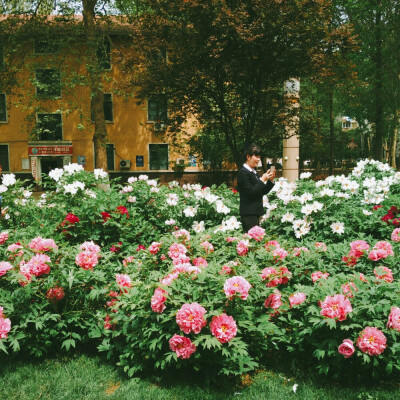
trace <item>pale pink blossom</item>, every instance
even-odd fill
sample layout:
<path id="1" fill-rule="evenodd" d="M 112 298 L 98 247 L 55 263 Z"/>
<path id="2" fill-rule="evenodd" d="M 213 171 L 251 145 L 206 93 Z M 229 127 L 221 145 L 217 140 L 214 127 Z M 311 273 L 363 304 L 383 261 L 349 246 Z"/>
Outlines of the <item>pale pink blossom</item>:
<path id="1" fill-rule="evenodd" d="M 229 342 L 232 338 L 236 336 L 237 332 L 237 328 L 235 320 L 230 316 L 224 313 L 218 316 L 214 316 L 210 324 L 210 330 L 212 334 L 217 338 L 220 343 L 225 343 Z"/>
<path id="2" fill-rule="evenodd" d="M 385 266 L 380 266 L 374 269 L 374 273 L 377 279 L 383 281 L 390 283 L 393 282 L 393 277 L 391 269 Z"/>
<path id="3" fill-rule="evenodd" d="M 148 249 L 150 253 L 154 255 L 158 253 L 162 244 L 161 242 L 152 242 Z"/>
<path id="4" fill-rule="evenodd" d="M 358 291 L 358 290 L 354 283 L 353 282 L 349 282 L 341 285 L 341 288 L 343 293 L 346 297 L 350 298 L 354 297 L 354 293 Z"/>
<path id="5" fill-rule="evenodd" d="M 0 233 L 0 245 L 4 244 L 7 241 L 9 237 L 9 233 L 6 231 Z"/>
<path id="6" fill-rule="evenodd" d="M 133 256 L 130 256 L 126 257 L 123 261 L 124 268 L 125 266 L 126 268 L 129 264 L 134 262 L 135 258 Z"/>
<path id="7" fill-rule="evenodd" d="M 236 294 L 239 294 L 241 298 L 243 300 L 247 299 L 249 290 L 251 288 L 251 284 L 243 277 L 239 276 L 235 276 L 231 278 L 229 278 L 225 281 L 224 288 L 225 295 L 230 298 Z"/>
<path id="8" fill-rule="evenodd" d="M 311 278 L 314 283 L 319 280 L 322 279 L 326 280 L 329 276 L 331 274 L 327 273 L 323 273 L 322 271 L 316 271 L 311 274 Z"/>
<path id="9" fill-rule="evenodd" d="M 207 241 L 204 241 L 200 243 L 200 244 L 207 254 L 210 253 L 214 251 L 214 248 L 212 244 Z"/>
<path id="10" fill-rule="evenodd" d="M 179 272 L 174 272 L 169 274 L 160 281 L 163 284 L 169 286 L 171 285 L 173 281 L 179 277 Z"/>
<path id="11" fill-rule="evenodd" d="M 17 242 L 8 246 L 7 249 L 9 252 L 14 253 L 18 251 L 18 256 L 22 256 L 23 255 L 23 251 L 20 249 L 23 249 L 23 246 L 18 242 Z"/>
<path id="12" fill-rule="evenodd" d="M 44 274 L 49 274 L 50 272 L 50 266 L 46 263 L 51 263 L 51 261 L 50 257 L 44 254 L 39 253 L 32 257 L 26 264 L 26 268 L 29 272 L 29 274 L 33 275 L 37 277 L 38 277 Z"/>
<path id="13" fill-rule="evenodd" d="M 197 257 L 199 258 L 194 258 L 192 261 L 194 266 L 205 268 L 208 266 L 208 262 L 202 257 Z"/>
<path id="14" fill-rule="evenodd" d="M 398 307 L 392 307 L 391 310 L 388 320 L 387 327 L 393 329 L 394 329 L 399 332 L 400 332 L 400 308 Z"/>
<path id="15" fill-rule="evenodd" d="M 372 356 L 381 354 L 385 349 L 387 340 L 385 336 L 382 331 L 377 328 L 373 327 L 368 327 L 363 330 L 358 338 L 356 343 L 362 352 L 366 353 Z"/>
<path id="16" fill-rule="evenodd" d="M 359 258 L 367 251 L 369 250 L 370 246 L 366 241 L 362 240 L 357 240 L 350 243 L 351 253 L 354 257 Z"/>
<path id="17" fill-rule="evenodd" d="M 253 226 L 248 232 L 248 236 L 258 242 L 262 241 L 265 235 L 265 230 L 259 226 Z"/>
<path id="18" fill-rule="evenodd" d="M 264 305 L 265 308 L 271 308 L 275 310 L 279 308 L 282 304 L 281 298 L 282 296 L 280 292 L 276 289 L 273 293 L 269 295 L 267 299 L 265 300 Z"/>
<path id="19" fill-rule="evenodd" d="M 289 302 L 291 307 L 295 305 L 298 305 L 302 303 L 306 300 L 306 296 L 305 293 L 301 292 L 296 292 L 298 293 L 294 293 L 289 296 Z"/>
<path id="20" fill-rule="evenodd" d="M 116 281 L 118 285 L 122 288 L 131 288 L 132 286 L 131 278 L 126 274 L 116 274 Z"/>
<path id="21" fill-rule="evenodd" d="M 187 303 L 183 305 L 177 313 L 176 317 L 176 321 L 180 328 L 180 330 L 187 334 L 191 333 L 189 332 L 199 333 L 203 327 L 208 323 L 204 317 L 206 310 L 199 304 L 195 302 L 190 304 Z"/>
<path id="22" fill-rule="evenodd" d="M 98 257 L 96 253 L 89 251 L 85 251 L 78 253 L 78 254 L 75 259 L 75 263 L 82 268 L 86 270 L 93 270 L 94 266 L 96 266 L 98 262 Z"/>
<path id="23" fill-rule="evenodd" d="M 11 323 L 10 319 L 6 318 L 5 318 L 2 316 L 0 316 L 0 339 L 6 339 L 11 328 Z"/>
<path id="24" fill-rule="evenodd" d="M 249 241 L 247 240 L 243 240 L 239 241 L 236 247 L 237 253 L 240 256 L 244 256 L 248 253 L 249 247 Z"/>
<path id="25" fill-rule="evenodd" d="M 93 252 L 97 254 L 99 254 L 101 250 L 99 246 L 97 245 L 92 241 L 87 241 L 83 243 L 82 243 L 80 247 L 80 250 L 83 251 L 88 251 Z"/>
<path id="26" fill-rule="evenodd" d="M 169 341 L 169 345 L 171 350 L 175 352 L 178 358 L 184 359 L 188 359 L 196 350 L 196 347 L 194 343 L 192 343 L 190 339 L 186 337 L 175 334 Z"/>
<path id="27" fill-rule="evenodd" d="M 396 242 L 400 242 L 400 228 L 395 228 L 392 233 L 391 236 L 391 240 Z"/>
<path id="28" fill-rule="evenodd" d="M 281 260 L 285 259 L 288 254 L 288 252 L 284 249 L 280 247 L 276 247 L 278 248 L 274 249 L 272 253 L 274 258 L 281 259 Z"/>
<path id="29" fill-rule="evenodd" d="M 177 265 L 181 264 L 190 263 L 190 259 L 187 255 L 183 254 L 181 254 L 177 257 L 172 259 L 173 263 L 173 265 Z"/>
<path id="30" fill-rule="evenodd" d="M 26 261 L 22 260 L 21 261 L 19 265 L 20 269 L 20 274 L 23 275 L 24 279 L 19 280 L 20 285 L 24 287 L 29 284 L 32 280 L 32 274 Z"/>
<path id="31" fill-rule="evenodd" d="M 368 254 L 368 258 L 373 261 L 379 261 L 379 260 L 387 258 L 388 254 L 387 253 L 384 249 L 374 249 Z"/>
<path id="32" fill-rule="evenodd" d="M 348 298 L 347 298 L 342 294 L 337 294 L 333 296 L 327 296 L 321 304 L 321 310 L 320 314 L 323 316 L 341 321 L 345 320 L 348 313 L 352 312 L 352 307 L 350 302 Z"/>
<path id="33" fill-rule="evenodd" d="M 176 239 L 180 239 L 184 241 L 189 241 L 190 239 L 190 232 L 185 229 L 180 229 L 176 231 L 175 231 L 172 233 L 173 235 Z"/>
<path id="34" fill-rule="evenodd" d="M 265 245 L 265 249 L 268 251 L 270 251 L 278 247 L 280 247 L 280 246 L 277 240 L 270 240 L 272 241 L 268 241 Z"/>
<path id="35" fill-rule="evenodd" d="M 353 346 L 353 341 L 349 339 L 344 339 L 341 345 L 339 345 L 338 350 L 338 352 L 344 356 L 346 358 L 348 358 L 352 356 L 355 351 L 354 344 Z"/>
<path id="36" fill-rule="evenodd" d="M 47 252 L 51 250 L 57 250 L 58 248 L 53 239 L 45 239 L 39 236 L 35 238 L 30 242 L 28 246 L 33 250 L 37 252 Z"/>
<path id="37" fill-rule="evenodd" d="M 393 249 L 391 243 L 386 241 L 379 241 L 375 244 L 374 249 L 380 250 L 379 249 L 385 250 L 388 256 L 390 255 L 394 255 Z"/>
<path id="38" fill-rule="evenodd" d="M 153 311 L 161 314 L 166 307 L 165 304 L 164 304 L 167 298 L 167 292 L 161 288 L 156 288 L 153 295 L 151 299 L 151 307 Z"/>
<path id="39" fill-rule="evenodd" d="M 301 246 L 303 247 L 297 247 L 293 248 L 292 253 L 295 257 L 301 256 L 299 255 L 303 252 L 309 252 L 309 249 L 305 247 Z"/>
<path id="40" fill-rule="evenodd" d="M 168 254 L 171 259 L 177 258 L 181 255 L 185 255 L 187 251 L 186 247 L 182 244 L 178 243 L 173 243 L 169 248 Z"/>
<path id="41" fill-rule="evenodd" d="M 1 262 L 0 263 L 0 276 L 1 276 L 5 275 L 7 271 L 13 268 L 13 267 L 9 262 L 3 261 Z"/>
<path id="42" fill-rule="evenodd" d="M 323 252 L 327 251 L 327 247 L 325 243 L 323 242 L 316 242 L 314 245 L 318 251 L 323 251 Z"/>

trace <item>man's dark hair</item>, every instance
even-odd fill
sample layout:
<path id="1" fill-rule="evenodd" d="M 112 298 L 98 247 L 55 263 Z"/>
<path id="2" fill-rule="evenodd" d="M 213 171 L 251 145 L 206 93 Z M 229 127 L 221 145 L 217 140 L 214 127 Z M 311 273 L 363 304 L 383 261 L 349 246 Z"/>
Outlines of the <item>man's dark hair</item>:
<path id="1" fill-rule="evenodd" d="M 247 160 L 247 155 L 251 156 L 250 157 L 254 155 L 257 156 L 261 156 L 261 150 L 259 146 L 253 143 L 245 147 L 244 154 L 244 155 Z"/>

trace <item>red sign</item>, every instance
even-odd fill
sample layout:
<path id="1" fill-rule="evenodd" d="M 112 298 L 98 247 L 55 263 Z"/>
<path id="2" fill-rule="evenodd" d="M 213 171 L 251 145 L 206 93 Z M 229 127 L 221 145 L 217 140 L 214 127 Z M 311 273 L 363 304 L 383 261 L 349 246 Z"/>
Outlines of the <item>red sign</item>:
<path id="1" fill-rule="evenodd" d="M 52 155 L 71 155 L 73 154 L 73 150 L 72 145 L 65 145 L 59 146 L 53 145 L 55 146 L 28 146 L 28 155 L 31 156 Z"/>

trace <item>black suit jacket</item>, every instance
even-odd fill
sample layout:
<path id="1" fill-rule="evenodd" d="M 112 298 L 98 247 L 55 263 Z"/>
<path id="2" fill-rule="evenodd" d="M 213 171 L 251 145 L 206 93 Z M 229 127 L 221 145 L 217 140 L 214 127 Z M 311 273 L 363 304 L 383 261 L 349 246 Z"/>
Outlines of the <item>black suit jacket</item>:
<path id="1" fill-rule="evenodd" d="M 262 197 L 266 194 L 273 188 L 274 184 L 273 182 L 269 181 L 265 184 L 255 173 L 250 171 L 244 167 L 242 167 L 239 172 L 237 180 L 237 185 L 240 196 L 240 215 L 256 215 L 260 216 L 264 214 Z"/>

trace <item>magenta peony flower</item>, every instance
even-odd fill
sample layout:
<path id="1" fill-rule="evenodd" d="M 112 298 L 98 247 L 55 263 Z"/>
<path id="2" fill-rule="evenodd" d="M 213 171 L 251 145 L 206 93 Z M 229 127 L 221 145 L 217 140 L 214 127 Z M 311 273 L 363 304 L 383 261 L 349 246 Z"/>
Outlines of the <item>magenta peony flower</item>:
<path id="1" fill-rule="evenodd" d="M 13 268 L 13 267 L 9 262 L 3 261 L 1 262 L 0 263 L 0 276 L 1 276 L 5 275 L 7 271 Z"/>
<path id="2" fill-rule="evenodd" d="M 187 334 L 191 333 L 189 332 L 199 333 L 203 327 L 208 323 L 204 318 L 206 311 L 201 305 L 195 302 L 190 304 L 184 304 L 177 313 L 176 317 L 176 321 L 180 328 L 180 330 Z"/>
<path id="3" fill-rule="evenodd" d="M 65 296 L 64 288 L 55 286 L 56 287 L 49 288 L 47 291 L 46 296 L 49 300 L 54 302 L 62 300 Z"/>
<path id="4" fill-rule="evenodd" d="M 11 323 L 10 319 L 6 318 L 5 318 L 2 316 L 0 316 L 0 339 L 6 339 L 8 336 L 8 332 L 10 331 L 11 327 Z"/>
<path id="5" fill-rule="evenodd" d="M 189 338 L 175 334 L 169 341 L 169 345 L 171 350 L 175 352 L 178 358 L 187 359 L 196 351 L 196 347 L 195 344 L 193 344 Z"/>
<path id="6" fill-rule="evenodd" d="M 237 332 L 236 321 L 231 317 L 224 313 L 218 316 L 214 316 L 210 324 L 210 330 L 213 336 L 217 338 L 220 343 L 225 343 L 229 342 L 232 338 L 236 336 Z"/>
<path id="7" fill-rule="evenodd" d="M 262 241 L 265 235 L 265 230 L 259 226 L 253 226 L 248 232 L 248 236 L 258 242 Z"/>
<path id="8" fill-rule="evenodd" d="M 0 245 L 4 244 L 7 241 L 9 237 L 9 233 L 6 231 L 0 233 Z"/>
<path id="9" fill-rule="evenodd" d="M 356 343 L 362 352 L 366 353 L 372 356 L 381 354 L 385 350 L 386 346 L 386 342 L 387 340 L 384 334 L 378 329 L 374 327 L 368 327 L 363 330 L 358 338 Z"/>
<path id="10" fill-rule="evenodd" d="M 80 250 L 85 251 L 93 252 L 97 254 L 101 253 L 100 252 L 100 247 L 97 245 L 92 241 L 87 241 L 81 244 L 83 245 L 80 246 Z"/>
<path id="11" fill-rule="evenodd" d="M 352 356 L 355 351 L 355 349 L 352 340 L 348 339 L 344 339 L 341 345 L 339 345 L 338 350 L 338 352 L 344 356 L 346 358 L 348 358 Z"/>
<path id="12" fill-rule="evenodd" d="M 248 253 L 249 247 L 249 241 L 247 240 L 242 240 L 240 241 L 239 241 L 236 247 L 237 251 L 237 254 L 240 256 L 244 256 Z"/>
<path id="13" fill-rule="evenodd" d="M 126 274 L 116 274 L 116 281 L 118 285 L 122 288 L 131 288 L 132 286 L 131 278 Z"/>
<path id="14" fill-rule="evenodd" d="M 151 305 L 152 311 L 159 313 L 162 313 L 165 308 L 166 308 L 165 304 L 167 292 L 161 288 L 156 288 L 153 295 L 151 299 Z"/>
<path id="15" fill-rule="evenodd" d="M 352 307 L 350 302 L 348 298 L 347 298 L 342 294 L 337 294 L 333 296 L 327 296 L 321 304 L 321 310 L 320 314 L 323 316 L 341 321 L 345 320 L 348 313 L 352 312 Z"/>
<path id="16" fill-rule="evenodd" d="M 83 251 L 76 256 L 75 260 L 76 264 L 86 270 L 93 270 L 93 267 L 97 265 L 98 261 L 98 257 L 96 253 L 89 251 Z"/>
<path id="17" fill-rule="evenodd" d="M 240 276 L 235 276 L 231 278 L 228 278 L 225 282 L 224 287 L 224 291 L 226 295 L 226 296 L 230 298 L 236 294 L 239 294 L 242 300 L 248 299 L 247 298 L 249 293 L 248 292 L 251 287 L 250 283 L 244 278 Z"/>
<path id="18" fill-rule="evenodd" d="M 271 308 L 275 310 L 279 308 L 282 304 L 281 298 L 282 296 L 279 290 L 274 290 L 274 293 L 270 294 L 266 300 L 265 299 L 264 306 L 266 308 Z"/>
<path id="19" fill-rule="evenodd" d="M 377 279 L 383 281 L 390 283 L 393 282 L 393 277 L 392 272 L 388 267 L 384 266 L 379 266 L 379 267 L 374 269 L 374 273 Z"/>
<path id="20" fill-rule="evenodd" d="M 289 296 L 289 302 L 291 307 L 295 305 L 298 305 L 302 303 L 306 300 L 306 296 L 305 293 L 301 292 L 296 292 L 298 293 L 294 293 Z"/>
<path id="21" fill-rule="evenodd" d="M 181 255 L 185 255 L 187 251 L 186 247 L 182 244 L 178 243 L 174 243 L 169 247 L 168 256 L 172 259 L 177 258 Z"/>
<path id="22" fill-rule="evenodd" d="M 391 240 L 396 242 L 400 242 L 400 228 L 395 228 L 397 229 L 394 229 L 391 235 Z"/>
<path id="23" fill-rule="evenodd" d="M 320 279 L 324 279 L 326 280 L 329 276 L 331 274 L 327 273 L 324 273 L 320 271 L 316 271 L 311 274 L 311 278 L 313 282 L 314 283 Z"/>
<path id="24" fill-rule="evenodd" d="M 38 277 L 44 274 L 49 274 L 50 272 L 50 266 L 46 263 L 51 263 L 51 260 L 47 255 L 43 254 L 37 254 L 31 258 L 25 265 L 26 271 L 27 271 L 29 275 L 33 275 L 37 277 Z"/>
<path id="25" fill-rule="evenodd" d="M 158 253 L 160 249 L 162 243 L 160 242 L 152 242 L 148 249 L 150 253 L 154 255 Z"/>
<path id="26" fill-rule="evenodd" d="M 117 206 L 115 212 L 116 213 L 123 215 L 126 215 L 126 218 L 129 218 L 129 214 L 127 208 L 123 206 Z"/>
<path id="27" fill-rule="evenodd" d="M 387 327 L 393 329 L 394 329 L 400 332 L 400 308 L 398 307 L 392 307 L 391 310 L 388 320 Z"/>

